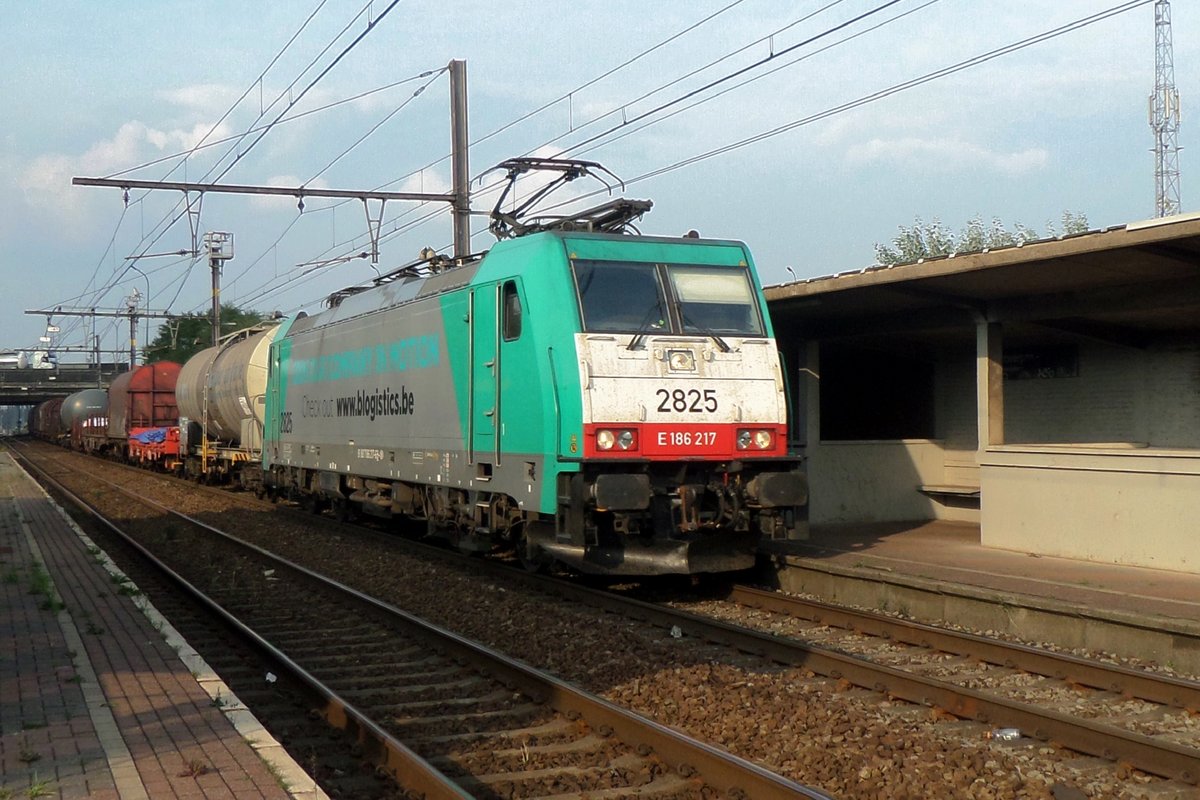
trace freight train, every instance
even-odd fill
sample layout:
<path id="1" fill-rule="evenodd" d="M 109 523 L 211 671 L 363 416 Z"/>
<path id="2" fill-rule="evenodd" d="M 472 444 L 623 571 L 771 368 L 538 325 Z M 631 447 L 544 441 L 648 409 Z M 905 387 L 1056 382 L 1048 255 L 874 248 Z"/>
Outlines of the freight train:
<path id="1" fill-rule="evenodd" d="M 650 204 L 621 200 L 565 220 L 513 226 L 484 256 L 453 260 L 434 255 L 361 286 L 335 293 L 326 310 L 237 333 L 179 366 L 154 394 L 155 364 L 142 366 L 109 391 L 105 437 L 110 454 L 160 465 L 200 480 L 233 481 L 264 496 L 293 498 L 312 509 L 424 520 L 429 534 L 451 540 L 464 550 L 485 551 L 507 541 L 531 570 L 556 561 L 587 573 L 630 575 L 719 572 L 750 567 L 760 540 L 805 537 L 807 484 L 798 459 L 788 453 L 785 379 L 748 247 L 737 241 L 646 236 L 626 232 Z M 143 425 L 159 411 L 176 415 L 169 425 Z M 135 386 L 149 389 L 134 420 Z M 99 450 L 100 437 L 81 434 L 85 449 Z M 96 427 L 101 416 L 84 414 L 76 425 Z M 123 414 L 123 432 L 111 421 Z"/>

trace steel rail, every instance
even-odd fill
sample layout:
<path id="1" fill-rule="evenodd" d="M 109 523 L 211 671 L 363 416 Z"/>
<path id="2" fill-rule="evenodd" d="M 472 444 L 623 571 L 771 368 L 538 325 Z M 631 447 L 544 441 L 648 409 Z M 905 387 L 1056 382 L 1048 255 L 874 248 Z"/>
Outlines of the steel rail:
<path id="1" fill-rule="evenodd" d="M 1134 767 L 1145 772 L 1193 784 L 1200 783 L 1200 749 L 1156 739 L 1090 720 L 1083 720 L 935 679 L 910 673 L 853 656 L 674 609 L 555 579 L 473 561 L 470 568 L 504 576 L 553 595 L 605 608 L 668 628 L 675 626 L 689 634 L 859 686 L 911 702 L 931 706 L 961 718 L 1004 727 L 1016 727 L 1036 739 L 1052 742 L 1068 749 Z M 1135 696 L 1181 708 L 1195 709 L 1196 687 L 1185 680 L 1143 674 L 1119 667 L 1123 690 Z M 1080 675 L 1079 684 L 1113 691 L 1114 679 L 1104 680 L 1105 666 L 1021 646 L 1016 647 L 1047 658 L 1036 672 L 1069 681 Z M 1006 665 L 1001 653 L 1010 645 L 975 636 L 982 651 Z M 457 555 L 439 548 L 406 542 L 443 559 L 461 561 Z M 951 637 L 934 647 L 955 653 Z M 958 634 L 930 626 L 922 626 L 932 631 L 952 637 Z M 771 592 L 761 592 L 756 598 L 765 601 L 765 596 L 785 597 Z M 1060 671 L 1053 668 L 1055 659 L 1062 659 Z"/>
<path id="2" fill-rule="evenodd" d="M 652 753 L 684 777 L 696 777 L 727 796 L 770 800 L 791 800 L 799 796 L 816 800 L 833 800 L 832 796 L 816 788 L 802 785 L 718 748 L 695 739 L 571 685 L 551 675 L 417 617 L 412 614 L 280 556 L 103 479 L 91 475 L 91 480 L 99 481 L 132 498 L 204 530 L 237 547 L 351 598 L 392 623 L 400 622 L 417 635 L 436 643 L 435 647 L 449 657 L 485 664 L 489 675 L 507 685 L 511 684 L 535 700 L 542 700 L 569 718 L 583 717 L 595 730 L 609 731 L 643 755 Z M 390 737 L 348 703 L 340 702 L 357 725 L 368 726 Z M 239 623 L 257 641 L 274 651 L 266 641 Z M 404 752 L 411 753 L 402 743 L 397 742 Z M 176 579 L 190 587 L 183 578 Z"/>
<path id="3" fill-rule="evenodd" d="M 1158 675 L 1118 665 L 1092 661 L 1068 654 L 1061 654 L 1017 643 L 999 641 L 967 632 L 956 631 L 923 623 L 891 617 L 872 612 L 841 607 L 766 590 L 737 585 L 725 599 L 746 606 L 849 630 L 899 643 L 920 646 L 992 664 L 1025 671 L 1070 683 L 1200 713 L 1200 683 L 1167 675 Z"/>
<path id="4" fill-rule="evenodd" d="M 939 709 L 957 717 L 1004 727 L 1017 727 L 1034 738 L 1051 742 L 1075 751 L 1133 767 L 1146 772 L 1192 784 L 1200 783 L 1200 749 L 1154 738 L 1098 722 L 1078 718 L 877 663 L 862 658 L 671 608 L 569 583 L 521 574 L 519 578 L 561 597 L 586 602 L 666 628 L 678 627 L 686 633 L 821 675 L 907 701 Z"/>
<path id="5" fill-rule="evenodd" d="M 14 456 L 28 469 L 37 473 L 65 497 L 126 543 L 185 592 L 247 640 L 273 664 L 323 703 L 320 713 L 331 726 L 355 735 L 372 761 L 392 775 L 398 784 L 431 800 L 471 800 L 471 795 L 467 794 L 447 777 L 367 717 L 207 595 L 151 553 L 131 536 L 105 518 L 102 513 L 24 455 L 13 452 Z M 93 480 L 100 480 L 133 498 L 134 494 L 93 476 Z M 141 502 L 158 505 L 142 497 L 136 497 Z"/>

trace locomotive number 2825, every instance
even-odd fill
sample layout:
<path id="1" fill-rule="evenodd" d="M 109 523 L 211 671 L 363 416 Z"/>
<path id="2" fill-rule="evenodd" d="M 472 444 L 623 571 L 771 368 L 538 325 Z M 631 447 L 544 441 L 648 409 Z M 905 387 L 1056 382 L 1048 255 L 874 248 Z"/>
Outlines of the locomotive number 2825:
<path id="1" fill-rule="evenodd" d="M 678 389 L 670 390 L 662 388 L 656 390 L 656 396 L 661 400 L 656 410 L 664 412 L 713 413 L 719 408 L 715 390 L 711 389 L 700 390 L 696 389 Z"/>

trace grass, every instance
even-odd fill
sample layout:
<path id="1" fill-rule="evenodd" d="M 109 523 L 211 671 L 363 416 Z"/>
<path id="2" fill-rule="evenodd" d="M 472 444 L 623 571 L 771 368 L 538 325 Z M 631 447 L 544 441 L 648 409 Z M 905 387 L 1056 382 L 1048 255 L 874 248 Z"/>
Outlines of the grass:
<path id="1" fill-rule="evenodd" d="M 32 572 L 30 583 L 29 594 L 39 595 L 51 595 L 53 589 L 50 577 L 40 562 L 34 562 L 32 568 Z"/>
<path id="2" fill-rule="evenodd" d="M 20 582 L 20 570 L 17 568 L 13 568 L 6 571 L 3 576 L 3 583 L 12 585 Z"/>
<path id="3" fill-rule="evenodd" d="M 177 775 L 180 777 L 197 777 L 206 774 L 210 771 L 208 765 L 198 759 L 189 759 L 184 762 L 184 769 Z"/>
<path id="4" fill-rule="evenodd" d="M 51 578 L 41 563 L 34 562 L 30 579 L 29 595 L 41 595 L 45 598 L 38 606 L 43 610 L 48 610 L 56 613 L 65 609 L 65 604 L 54 593 Z"/>
<path id="5" fill-rule="evenodd" d="M 265 766 L 278 786 L 285 792 L 290 792 L 290 785 L 283 776 L 278 765 L 266 759 L 260 752 L 259 755 Z"/>
<path id="6" fill-rule="evenodd" d="M 142 594 L 141 590 L 134 585 L 129 577 L 123 574 L 109 573 L 110 581 L 117 586 L 117 594 L 124 596 L 138 596 Z"/>
<path id="7" fill-rule="evenodd" d="M 25 796 L 31 800 L 35 798 L 51 796 L 58 793 L 52 788 L 50 780 L 35 780 L 25 792 Z"/>
<path id="8" fill-rule="evenodd" d="M 16 790 L 6 787 L 0 787 L 0 800 L 16 800 L 19 796 L 23 796 L 32 800 L 36 798 L 52 796 L 57 793 L 52 787 L 51 782 L 47 780 L 38 780 L 35 774 L 34 779 L 26 790 L 19 795 Z"/>

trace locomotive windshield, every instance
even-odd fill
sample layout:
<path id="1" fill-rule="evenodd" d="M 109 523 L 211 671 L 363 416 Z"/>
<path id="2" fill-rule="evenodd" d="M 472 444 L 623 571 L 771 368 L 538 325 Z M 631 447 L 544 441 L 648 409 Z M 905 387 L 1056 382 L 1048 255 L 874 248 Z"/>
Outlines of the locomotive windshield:
<path id="1" fill-rule="evenodd" d="M 717 333 L 756 336 L 765 334 L 748 272 L 743 268 L 625 262 L 572 260 L 584 331 L 599 332 L 702 334 Z"/>

